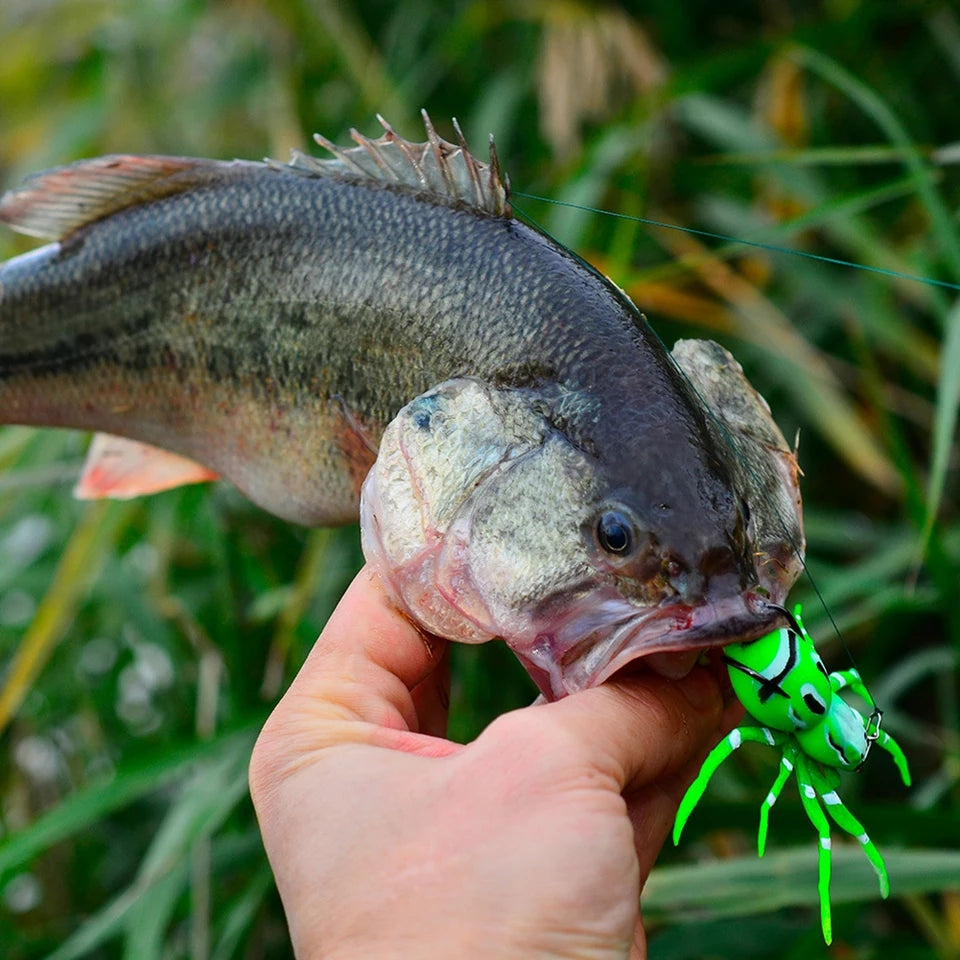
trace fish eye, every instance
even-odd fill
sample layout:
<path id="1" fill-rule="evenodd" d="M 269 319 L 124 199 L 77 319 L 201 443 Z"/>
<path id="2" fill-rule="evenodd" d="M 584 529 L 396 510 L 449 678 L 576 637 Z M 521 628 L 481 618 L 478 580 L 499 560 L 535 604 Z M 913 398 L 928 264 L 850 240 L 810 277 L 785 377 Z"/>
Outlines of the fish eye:
<path id="1" fill-rule="evenodd" d="M 625 514 L 616 510 L 608 510 L 601 515 L 597 524 L 597 539 L 601 548 L 608 553 L 621 556 L 630 552 L 634 542 L 633 526 Z"/>

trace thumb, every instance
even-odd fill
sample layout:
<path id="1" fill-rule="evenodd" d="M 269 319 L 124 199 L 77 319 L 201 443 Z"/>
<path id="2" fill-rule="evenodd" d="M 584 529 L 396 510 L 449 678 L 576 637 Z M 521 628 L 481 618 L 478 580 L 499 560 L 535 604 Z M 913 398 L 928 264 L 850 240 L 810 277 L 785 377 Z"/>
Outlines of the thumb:
<path id="1" fill-rule="evenodd" d="M 564 733 L 565 749 L 573 751 L 598 772 L 611 778 L 619 792 L 637 791 L 647 785 L 663 782 L 698 761 L 720 736 L 724 705 L 719 683 L 709 669 L 697 665 L 683 680 L 670 680 L 649 672 L 635 673 L 538 708 L 553 726 Z"/>
<path id="2" fill-rule="evenodd" d="M 610 786 L 624 796 L 633 829 L 641 880 L 644 884 L 674 821 L 678 804 L 709 748 L 717 742 L 729 721 L 721 690 L 715 674 L 705 667 L 696 667 L 680 681 L 670 680 L 648 673 L 634 675 L 545 706 L 544 710 L 553 710 L 555 723 L 562 725 L 594 770 L 609 778 Z"/>

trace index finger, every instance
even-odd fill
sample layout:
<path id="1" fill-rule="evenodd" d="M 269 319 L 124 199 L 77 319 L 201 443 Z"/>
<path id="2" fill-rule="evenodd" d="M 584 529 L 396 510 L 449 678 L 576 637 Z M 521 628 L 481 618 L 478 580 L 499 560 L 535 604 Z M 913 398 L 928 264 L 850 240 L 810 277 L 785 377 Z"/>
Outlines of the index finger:
<path id="1" fill-rule="evenodd" d="M 252 794 L 262 801 L 291 775 L 315 762 L 329 748 L 361 743 L 429 755 L 444 755 L 457 749 L 452 743 L 428 734 L 445 729 L 446 698 L 438 691 L 447 681 L 446 641 L 424 634 L 394 606 L 376 575 L 365 567 L 351 583 L 287 692 L 268 718 L 253 750 L 249 773 Z"/>
<path id="2" fill-rule="evenodd" d="M 364 567 L 354 579 L 331 616 L 278 709 L 287 713 L 295 709 L 315 720 L 347 720 L 395 730 L 418 731 L 420 727 L 416 701 L 411 692 L 417 689 L 420 702 L 424 700 L 423 688 L 445 664 L 446 641 L 425 633 L 399 611 L 386 592 L 379 578 L 369 567 Z"/>

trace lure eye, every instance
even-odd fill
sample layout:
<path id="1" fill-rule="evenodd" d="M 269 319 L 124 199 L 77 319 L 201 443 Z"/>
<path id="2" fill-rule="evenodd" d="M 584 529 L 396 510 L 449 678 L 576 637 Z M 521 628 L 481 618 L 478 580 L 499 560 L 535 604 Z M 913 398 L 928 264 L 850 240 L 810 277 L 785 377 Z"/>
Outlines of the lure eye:
<path id="1" fill-rule="evenodd" d="M 597 524 L 597 539 L 600 546 L 605 552 L 618 556 L 623 556 L 631 551 L 634 540 L 633 526 L 629 519 L 621 512 L 616 510 L 610 510 L 603 513 L 600 517 Z"/>
<path id="2" fill-rule="evenodd" d="M 808 692 L 803 694 L 803 701 L 807 708 L 814 714 L 821 716 L 826 713 L 826 705 L 817 697 L 813 694 Z"/>

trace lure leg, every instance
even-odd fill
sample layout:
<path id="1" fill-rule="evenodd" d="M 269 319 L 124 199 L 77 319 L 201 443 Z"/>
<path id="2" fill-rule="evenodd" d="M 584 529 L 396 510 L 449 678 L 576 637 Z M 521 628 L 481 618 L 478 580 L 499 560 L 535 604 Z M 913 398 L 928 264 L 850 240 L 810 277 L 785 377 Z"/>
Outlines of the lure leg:
<path id="1" fill-rule="evenodd" d="M 785 754 L 782 758 L 777 777 L 761 807 L 758 835 L 758 856 L 764 856 L 769 823 L 769 815 L 785 784 L 794 770 L 794 761 Z"/>
<path id="2" fill-rule="evenodd" d="M 876 742 L 876 745 L 887 752 L 892 756 L 899 771 L 904 784 L 909 787 L 911 784 L 911 777 L 906 759 L 902 750 L 894 738 L 882 730 Z"/>
<path id="3" fill-rule="evenodd" d="M 797 777 L 801 801 L 810 820 L 818 832 L 819 838 L 818 865 L 818 890 L 820 902 L 821 923 L 823 935 L 827 946 L 832 942 L 832 922 L 829 889 L 831 870 L 831 844 L 829 823 L 818 801 L 818 792 L 815 783 L 820 779 L 801 754 L 797 764 Z"/>
<path id="4" fill-rule="evenodd" d="M 865 854 L 873 866 L 878 877 L 881 896 L 885 899 L 889 894 L 889 881 L 887 871 L 881 855 L 876 847 L 857 818 L 845 806 L 834 789 L 819 795 L 828 814 L 845 831 L 857 839 L 863 848 Z"/>
<path id="5" fill-rule="evenodd" d="M 757 742 L 772 745 L 783 744 L 787 738 L 785 734 L 762 727 L 741 727 L 734 730 L 713 749 L 704 762 L 697 777 L 686 793 L 679 807 L 673 831 L 673 843 L 678 844 L 684 826 L 692 812 L 704 793 L 711 778 L 721 764 L 745 742 Z"/>
<path id="6" fill-rule="evenodd" d="M 844 671 L 838 671 L 830 674 L 831 686 L 835 692 L 848 688 L 866 701 L 871 708 L 877 706 L 856 668 Z"/>
<path id="7" fill-rule="evenodd" d="M 835 692 L 847 687 L 860 696 L 873 708 L 876 704 L 856 669 L 830 673 L 831 685 Z M 893 757 L 905 786 L 911 786 L 911 778 L 905 756 L 902 750 L 894 739 L 884 731 L 880 731 L 876 742 L 877 746 L 889 753 Z"/>

